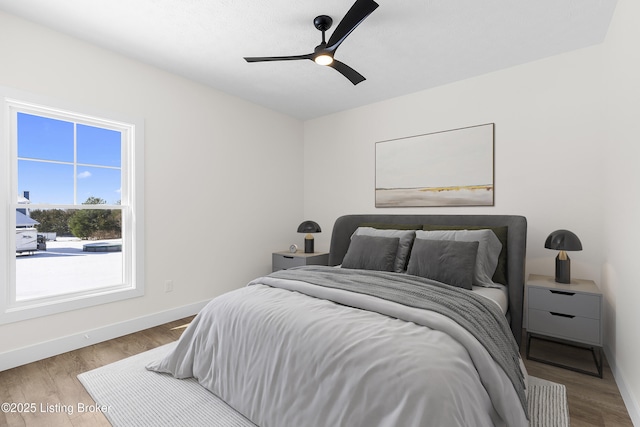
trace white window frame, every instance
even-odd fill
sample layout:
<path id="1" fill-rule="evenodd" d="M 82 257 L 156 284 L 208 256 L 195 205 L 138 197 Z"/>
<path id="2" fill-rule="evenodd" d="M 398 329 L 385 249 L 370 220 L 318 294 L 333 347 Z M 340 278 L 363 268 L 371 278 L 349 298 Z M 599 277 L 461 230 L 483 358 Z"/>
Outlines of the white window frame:
<path id="1" fill-rule="evenodd" d="M 17 91 L 8 88 L 0 87 L 1 116 L 0 121 L 0 201 L 0 243 L 0 269 L 0 324 L 10 323 L 137 297 L 144 296 L 144 121 L 109 113 L 99 112 Z M 112 129 L 122 132 L 122 182 L 121 205 L 82 205 L 82 208 L 93 209 L 117 208 L 122 210 L 122 231 L 123 283 L 88 291 L 36 299 L 16 300 L 15 249 L 15 209 L 25 207 L 18 204 L 17 183 L 17 136 L 15 132 L 18 112 L 37 115 Z M 66 209 L 71 205 L 30 204 L 28 209 Z"/>

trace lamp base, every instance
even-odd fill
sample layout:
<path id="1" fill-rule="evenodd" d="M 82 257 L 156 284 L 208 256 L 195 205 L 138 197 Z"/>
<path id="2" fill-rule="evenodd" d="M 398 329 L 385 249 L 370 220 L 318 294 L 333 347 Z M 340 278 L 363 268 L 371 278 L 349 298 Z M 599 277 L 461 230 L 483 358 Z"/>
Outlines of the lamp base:
<path id="1" fill-rule="evenodd" d="M 306 238 L 305 236 L 304 245 L 304 253 L 314 253 L 314 239 L 312 235 L 309 239 L 309 234 Z"/>
<path id="2" fill-rule="evenodd" d="M 555 277 L 555 281 L 559 283 L 569 284 L 571 282 L 570 277 L 570 260 L 566 253 L 561 257 L 560 253 L 556 258 Z"/>

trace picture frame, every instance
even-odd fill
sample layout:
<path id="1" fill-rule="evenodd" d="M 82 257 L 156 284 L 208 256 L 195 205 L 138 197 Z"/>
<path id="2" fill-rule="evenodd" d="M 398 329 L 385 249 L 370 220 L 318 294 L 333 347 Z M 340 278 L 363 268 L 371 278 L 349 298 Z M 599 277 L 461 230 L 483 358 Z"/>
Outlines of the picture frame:
<path id="1" fill-rule="evenodd" d="M 378 142 L 375 145 L 375 204 L 376 208 L 397 207 L 494 206 L 494 163 L 495 123 L 478 125 Z"/>

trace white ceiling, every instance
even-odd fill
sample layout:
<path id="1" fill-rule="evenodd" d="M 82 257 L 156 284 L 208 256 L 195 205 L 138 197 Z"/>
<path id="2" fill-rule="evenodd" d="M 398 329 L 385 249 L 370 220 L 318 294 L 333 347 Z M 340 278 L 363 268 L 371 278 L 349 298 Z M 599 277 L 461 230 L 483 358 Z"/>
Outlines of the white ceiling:
<path id="1" fill-rule="evenodd" d="M 278 56 L 310 53 L 321 40 L 321 33 L 312 25 L 316 15 L 327 14 L 335 20 L 333 26 L 327 33 L 327 39 L 354 1 L 326 0 L 308 1 L 276 0 L 0 0 L 0 10 L 7 12 L 205 84 L 225 92 L 301 119 L 313 118 L 453 82 L 602 42 L 605 37 L 617 0 L 375 0 L 381 5 L 344 41 L 335 57 L 365 76 L 367 80 L 355 86 L 335 70 L 317 65 L 310 61 L 246 63 L 243 56 Z"/>

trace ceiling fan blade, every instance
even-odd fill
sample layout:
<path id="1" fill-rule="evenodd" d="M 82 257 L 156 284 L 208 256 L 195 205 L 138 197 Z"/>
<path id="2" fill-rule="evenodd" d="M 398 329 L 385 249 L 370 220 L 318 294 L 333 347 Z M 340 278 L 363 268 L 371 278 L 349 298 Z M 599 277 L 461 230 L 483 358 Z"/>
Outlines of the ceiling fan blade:
<path id="1" fill-rule="evenodd" d="M 341 62 L 334 59 L 334 61 L 330 64 L 328 66 L 333 68 L 339 72 L 352 82 L 354 86 L 365 80 L 365 77 L 347 65 Z"/>
<path id="2" fill-rule="evenodd" d="M 265 57 L 243 57 L 248 62 L 255 62 L 278 61 L 295 60 L 312 59 L 312 54 L 307 54 L 303 55 L 287 56 Z"/>
<path id="3" fill-rule="evenodd" d="M 334 52 L 352 31 L 366 18 L 379 6 L 374 0 L 357 0 L 355 2 L 338 25 L 329 39 L 327 43 L 327 50 Z"/>

